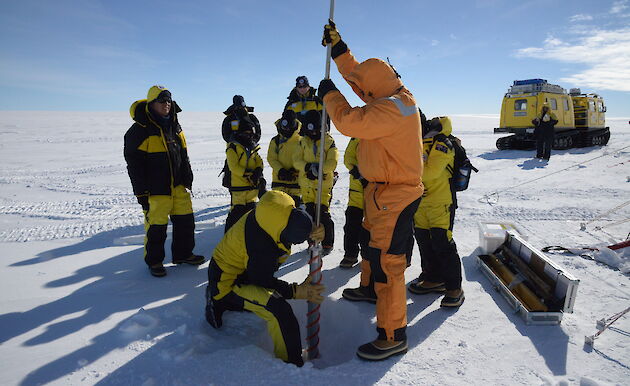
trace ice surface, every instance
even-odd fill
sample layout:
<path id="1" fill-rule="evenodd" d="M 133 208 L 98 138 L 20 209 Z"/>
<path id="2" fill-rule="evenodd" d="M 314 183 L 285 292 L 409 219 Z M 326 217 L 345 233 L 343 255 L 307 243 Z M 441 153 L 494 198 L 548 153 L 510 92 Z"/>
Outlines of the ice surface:
<path id="1" fill-rule="evenodd" d="M 142 259 L 143 215 L 133 196 L 122 156 L 122 138 L 130 123 L 128 113 L 0 112 L 0 244 L 4 252 L 0 272 L 0 345 L 0 384 L 112 385 L 299 384 L 365 385 L 370 384 L 511 385 L 515 384 L 582 385 L 627 384 L 630 377 L 630 323 L 625 316 L 597 339 L 597 350 L 584 350 L 584 336 L 595 334 L 595 321 L 625 309 L 630 299 L 627 264 L 615 268 L 568 254 L 553 254 L 550 258 L 581 280 L 574 313 L 564 316 L 561 326 L 526 326 L 474 265 L 474 256 L 479 252 L 478 223 L 489 219 L 519 224 L 537 249 L 553 244 L 572 248 L 621 242 L 628 234 L 627 224 L 611 225 L 630 216 L 628 206 L 593 223 L 582 231 L 580 226 L 630 198 L 629 165 L 619 163 L 628 158 L 630 141 L 628 118 L 608 119 L 612 134 L 609 146 L 553 151 L 549 164 L 534 163 L 532 151 L 497 151 L 494 145 L 498 116 L 452 116 L 454 133 L 460 137 L 479 173 L 473 174 L 469 189 L 458 195 L 459 205 L 453 234 L 462 260 L 466 301 L 458 311 L 439 309 L 439 295 L 408 295 L 408 354 L 382 362 L 363 362 L 355 356 L 356 347 L 375 338 L 374 305 L 349 303 L 341 299 L 342 288 L 359 285 L 359 269 L 341 270 L 336 267 L 343 256 L 343 228 L 349 176 L 341 161 L 331 209 L 336 226 L 336 246 L 324 260 L 323 274 L 327 298 L 321 308 L 321 358 L 299 369 L 275 359 L 265 323 L 250 313 L 226 313 L 220 331 L 208 326 L 203 316 L 207 264 L 197 267 L 168 265 L 166 278 L 151 278 Z M 230 201 L 218 175 L 223 166 L 226 148 L 220 134 L 221 113 L 183 113 L 179 116 L 186 135 L 195 176 L 193 205 L 196 219 L 196 251 L 209 257 L 221 236 Z M 305 245 L 298 246 L 278 274 L 284 281 L 301 282 L 308 273 Z M 264 160 L 277 113 L 259 113 L 263 129 L 262 154 Z M 421 270 L 417 247 L 405 280 L 413 281 Z M 306 321 L 306 303 L 292 300 L 291 304 L 303 329 Z M 617 257 L 604 250 L 599 261 L 628 262 L 628 251 L 616 252 Z M 342 159 L 348 139 L 332 129 Z M 492 200 L 479 200 L 493 191 Z M 170 229 L 166 263 L 170 258 Z M 270 170 L 265 168 L 266 179 L 271 182 Z"/>

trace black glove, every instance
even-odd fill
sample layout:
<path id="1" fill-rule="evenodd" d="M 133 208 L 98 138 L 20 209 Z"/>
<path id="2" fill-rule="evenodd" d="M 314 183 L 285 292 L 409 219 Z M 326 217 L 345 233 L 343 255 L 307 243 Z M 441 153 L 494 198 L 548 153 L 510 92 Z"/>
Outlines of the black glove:
<path id="1" fill-rule="evenodd" d="M 294 180 L 293 174 L 288 170 L 284 168 L 280 168 L 278 172 L 278 177 L 279 179 L 287 181 Z"/>
<path id="2" fill-rule="evenodd" d="M 323 79 L 320 83 L 319 85 L 317 94 L 319 98 L 323 100 L 324 96 L 329 92 L 334 91 L 338 91 L 333 81 L 329 79 Z"/>
<path id="3" fill-rule="evenodd" d="M 251 180 L 254 185 L 258 185 L 259 182 L 263 174 L 263 172 L 262 168 L 256 168 L 252 173 Z"/>
<path id="4" fill-rule="evenodd" d="M 258 185 L 258 196 L 259 200 L 261 198 L 263 194 L 267 192 L 266 185 L 266 179 L 263 177 L 262 176 L 259 180 Z"/>
<path id="5" fill-rule="evenodd" d="M 315 180 L 318 179 L 318 164 L 316 163 L 307 163 L 305 167 L 306 177 L 311 180 Z"/>
<path id="6" fill-rule="evenodd" d="M 149 209 L 149 196 L 147 195 L 143 195 L 141 196 L 136 196 L 138 202 L 142 207 L 143 210 L 148 211 Z"/>
<path id="7" fill-rule="evenodd" d="M 287 170 L 289 172 L 291 176 L 291 180 L 295 180 L 299 175 L 299 173 L 296 169 L 292 168 L 291 168 Z"/>
<path id="8" fill-rule="evenodd" d="M 361 183 L 364 189 L 368 185 L 368 181 L 365 178 L 361 177 L 360 176 L 359 180 Z"/>
<path id="9" fill-rule="evenodd" d="M 361 175 L 357 166 L 354 166 L 349 172 L 351 176 L 358 180 L 359 179 L 361 178 Z"/>

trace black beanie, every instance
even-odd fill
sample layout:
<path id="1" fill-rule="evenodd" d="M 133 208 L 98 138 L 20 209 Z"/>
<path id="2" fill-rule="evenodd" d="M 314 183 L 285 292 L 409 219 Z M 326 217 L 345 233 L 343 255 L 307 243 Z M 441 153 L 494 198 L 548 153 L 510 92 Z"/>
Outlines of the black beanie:
<path id="1" fill-rule="evenodd" d="M 305 211 L 301 209 L 292 209 L 287 225 L 283 231 L 281 232 L 280 239 L 284 244 L 288 246 L 292 244 L 299 244 L 305 241 L 308 237 L 312 229 L 313 224 L 310 215 Z"/>
<path id="2" fill-rule="evenodd" d="M 296 87 L 305 86 L 309 86 L 309 82 L 307 77 L 303 75 L 302 76 L 298 76 L 296 79 Z"/>
<path id="3" fill-rule="evenodd" d="M 243 96 L 239 95 L 234 95 L 233 100 L 233 105 L 239 107 L 245 107 L 246 105 Z"/>
<path id="4" fill-rule="evenodd" d="M 282 115 L 281 119 L 279 123 L 282 128 L 290 129 L 295 130 L 296 122 L 296 113 L 292 110 L 285 110 Z"/>

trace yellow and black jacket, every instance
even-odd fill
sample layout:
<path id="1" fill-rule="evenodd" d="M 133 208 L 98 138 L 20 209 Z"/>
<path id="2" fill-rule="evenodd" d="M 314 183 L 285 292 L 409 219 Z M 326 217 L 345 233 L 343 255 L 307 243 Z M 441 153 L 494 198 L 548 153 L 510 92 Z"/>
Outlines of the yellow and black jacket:
<path id="1" fill-rule="evenodd" d="M 129 128 L 124 137 L 124 156 L 127 163 L 127 170 L 132 183 L 133 191 L 136 196 L 151 195 L 171 195 L 173 187 L 180 185 L 190 189 L 193 181 L 193 174 L 188 155 L 185 137 L 177 118 L 177 114 L 182 110 L 173 100 L 170 119 L 159 124 L 160 120 L 156 120 L 149 112 L 146 100 L 138 100 L 131 105 L 130 114 L 135 123 Z"/>
<path id="2" fill-rule="evenodd" d="M 317 179 L 311 180 L 306 177 L 305 166 L 309 163 L 319 163 L 319 139 L 315 141 L 307 136 L 302 136 L 299 141 L 299 146 L 293 155 L 293 163 L 295 168 L 299 171 L 300 175 L 299 180 L 300 186 L 308 187 L 314 189 L 316 188 L 318 183 Z M 323 191 L 327 191 L 327 189 L 331 189 L 333 185 L 334 172 L 338 162 L 338 152 L 333 137 L 326 133 L 324 145 L 324 156 L 323 171 L 324 175 L 323 182 Z"/>
<path id="3" fill-rule="evenodd" d="M 289 195 L 279 192 L 272 194 L 268 192 L 261 199 L 255 208 L 240 218 L 228 231 L 216 247 L 213 253 L 213 259 L 222 272 L 217 284 L 218 292 L 214 297 L 217 301 L 229 293 L 235 285 L 251 284 L 274 290 L 287 300 L 294 297 L 294 286 L 282 280 L 275 278 L 274 274 L 291 253 L 290 247 L 283 244 L 280 240 L 281 233 L 287 225 L 291 211 L 294 207 L 293 199 Z"/>
<path id="4" fill-rule="evenodd" d="M 452 132 L 452 125 L 449 117 L 439 117 L 443 129 L 439 132 L 429 132 L 423 138 L 423 149 L 424 171 L 422 177 L 422 181 L 424 185 L 424 191 L 420 205 L 420 207 L 432 205 L 449 205 L 455 202 L 455 193 L 451 185 L 451 181 L 453 174 L 455 152 L 451 141 L 448 137 Z"/>
<path id="5" fill-rule="evenodd" d="M 349 193 L 349 197 L 348 206 L 352 206 L 363 209 L 363 186 L 360 180 L 355 178 L 352 174 L 350 174 Z M 359 139 L 355 138 L 351 138 L 346 148 L 344 155 L 344 164 L 349 171 L 353 170 L 356 167 L 358 167 L 357 152 L 357 148 L 359 144 Z"/>
<path id="6" fill-rule="evenodd" d="M 291 137 L 287 138 L 280 134 L 273 137 L 270 142 L 267 154 L 267 161 L 273 170 L 272 187 L 280 186 L 290 188 L 299 188 L 297 178 L 294 180 L 281 180 L 278 176 L 278 171 L 283 168 L 288 169 L 298 169 L 294 166 L 293 155 L 300 150 L 300 144 L 299 144 L 301 137 L 298 133 L 300 129 L 301 124 L 298 124 L 298 127 Z"/>
<path id="7" fill-rule="evenodd" d="M 299 95 L 296 89 L 294 88 L 287 97 L 288 101 L 285 106 L 284 110 L 291 110 L 296 113 L 296 117 L 304 126 L 305 122 L 303 120 L 306 113 L 312 110 L 319 111 L 323 111 L 323 102 L 316 94 L 316 89 L 311 86 L 307 94 L 303 96 Z"/>
<path id="8" fill-rule="evenodd" d="M 248 149 L 237 141 L 231 141 L 227 144 L 226 153 L 227 164 L 230 172 L 230 191 L 233 192 L 256 190 L 259 188 L 251 181 L 252 174 L 255 169 L 264 167 L 262 159 L 258 153 L 260 149 L 260 145 L 255 145 L 253 149 Z"/>

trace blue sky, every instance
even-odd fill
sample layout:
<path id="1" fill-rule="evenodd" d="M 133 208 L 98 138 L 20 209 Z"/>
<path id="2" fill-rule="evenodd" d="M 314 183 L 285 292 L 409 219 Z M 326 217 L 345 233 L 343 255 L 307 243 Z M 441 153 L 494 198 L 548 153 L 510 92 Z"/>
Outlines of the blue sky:
<path id="1" fill-rule="evenodd" d="M 136 99 L 143 99 L 152 83 L 167 85 L 182 108 L 189 111 L 221 111 L 230 104 L 233 94 L 240 94 L 259 111 L 281 111 L 297 75 L 306 75 L 316 88 L 325 71 L 325 50 L 320 44 L 322 29 L 328 15 L 329 1 L 244 1 L 150 1 L 88 0 L 66 1 L 1 0 L 0 27 L 0 110 L 123 111 Z M 630 0 L 570 1 L 551 0 L 399 1 L 337 0 L 335 18 L 342 37 L 360 61 L 372 57 L 390 58 L 415 96 L 419 105 L 429 116 L 455 114 L 498 114 L 503 94 L 514 79 L 543 78 L 567 88 L 580 86 L 583 91 L 600 93 L 607 101 L 609 116 L 630 118 Z M 352 94 L 332 64 L 332 78 L 344 94 Z M 351 97 L 351 103 L 361 104 L 357 97 Z"/>

